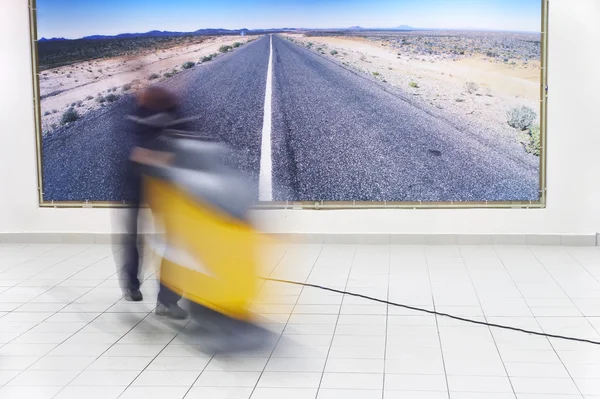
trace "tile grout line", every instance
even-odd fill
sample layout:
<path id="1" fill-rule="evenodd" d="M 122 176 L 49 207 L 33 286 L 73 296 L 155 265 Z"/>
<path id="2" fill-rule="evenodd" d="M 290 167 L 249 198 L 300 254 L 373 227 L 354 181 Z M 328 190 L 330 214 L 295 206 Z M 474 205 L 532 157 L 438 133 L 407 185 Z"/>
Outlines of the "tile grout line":
<path id="1" fill-rule="evenodd" d="M 549 271 L 543 263 L 538 257 L 531 249 L 528 245 L 527 250 L 532 254 L 535 259 L 542 267 L 545 271 L 552 279 L 555 283 L 571 302 L 582 314 L 582 316 L 592 329 L 597 332 L 595 328 L 583 314 L 572 300 L 571 296 L 566 293 L 561 285 Z M 571 380 L 579 393 L 582 397 L 584 396 L 579 386 L 561 357 L 560 356 L 554 344 L 550 339 L 551 338 L 546 338 L 558 358 L 565 369 Z M 545 330 L 539 321 L 537 315 L 532 315 L 540 327 L 541 331 L 545 331 Z"/>
<path id="2" fill-rule="evenodd" d="M 91 248 L 91 246 L 85 249 L 57 262 L 47 267 L 40 270 L 36 273 L 32 275 L 25 278 L 25 279 L 3 291 L 5 293 L 11 289 L 16 288 L 21 284 L 30 279 L 58 265 L 63 262 L 67 261 L 77 256 Z M 30 261 L 40 258 L 58 248 L 62 245 L 70 245 L 68 244 L 58 244 L 57 246 L 43 253 L 38 256 L 28 260 L 20 263 L 0 272 L 0 277 L 2 277 L 2 274 Z M 50 287 L 45 291 L 39 294 L 32 298 L 28 301 L 23 303 L 15 308 L 6 313 L 11 313 L 13 312 L 57 286 L 57 284 L 53 285 L 55 286 Z M 65 278 L 61 283 L 67 280 Z M 4 345 L 0 345 L 1 348 Z"/>
<path id="3" fill-rule="evenodd" d="M 274 353 L 284 334 L 290 319 L 294 313 L 294 310 L 297 305 L 300 298 L 303 292 L 305 287 L 303 286 L 300 291 L 292 309 L 287 319 L 283 329 L 281 333 L 275 342 L 275 344 L 269 354 L 267 361 L 265 365 L 261 371 L 256 383 L 252 389 L 250 396 L 251 399 L 256 390 L 261 379 L 264 374 L 269 363 Z M 308 279 L 318 261 L 323 249 L 323 245 L 321 243 L 319 252 L 305 281 Z M 274 268 L 269 275 L 269 278 L 273 274 L 281 262 L 284 257 L 283 255 L 277 264 Z M 286 251 L 286 254 L 289 249 L 289 247 Z"/>
<path id="4" fill-rule="evenodd" d="M 74 303 L 80 298 L 88 293 L 95 288 L 92 288 L 86 292 L 87 293 L 82 294 L 71 302 L 67 303 L 62 307 L 58 310 L 53 312 L 21 312 L 24 313 L 51 313 L 48 317 L 40 321 L 34 326 L 23 332 L 11 340 L 4 344 L 0 346 L 0 348 L 11 343 L 15 340 L 37 327 L 45 321 L 52 317 L 68 306 Z M 18 309 L 34 300 L 44 294 L 70 279 L 73 276 L 105 259 L 111 255 L 107 255 L 106 257 L 99 260 L 89 265 L 83 269 L 66 278 L 52 287 L 50 287 L 45 291 L 19 306 L 12 311 L 8 312 L 7 314 L 14 312 L 17 313 L 22 313 L 17 311 Z M 71 259 L 75 257 L 83 252 L 87 251 L 87 249 L 77 254 L 67 258 L 60 262 L 54 265 L 49 267 L 50 268 L 55 266 L 67 260 Z M 63 343 L 61 341 L 57 346 L 46 353 L 46 354 L 53 350 L 57 347 Z M 66 338 L 63 342 L 64 342 L 74 335 L 76 332 L 70 336 Z M 110 278 L 109 276 L 108 278 L 104 280 L 97 285 L 99 285 Z M 48 268 L 43 270 L 35 275 L 39 274 L 48 269 Z M 28 277 L 25 281 L 35 276 L 36 275 Z M 18 375 L 13 378 L 14 380 Z M 64 303 L 58 303 L 62 305 Z M 115 303 L 119 301 L 117 300 Z M 41 356 L 44 357 L 45 355 Z"/>
<path id="5" fill-rule="evenodd" d="M 531 313 L 533 318 L 539 327 L 541 332 L 543 329 L 536 316 L 531 312 L 531 308 L 529 305 L 517 283 L 508 269 L 504 261 L 497 251 L 496 247 L 493 247 L 494 251 L 516 288 L 527 305 Z M 563 367 L 571 379 L 576 388 L 580 392 L 580 396 L 583 397 L 583 395 L 580 390 L 570 372 L 565 364 L 563 360 L 558 353 L 551 340 L 546 336 L 546 340 L 550 346 Z"/>
<path id="6" fill-rule="evenodd" d="M 512 391 L 516 399 L 517 395 L 513 382 L 509 374 L 497 342 L 495 336 L 494 336 L 490 326 L 487 326 L 487 330 L 493 342 L 504 370 Z M 479 306 L 482 311 L 485 322 L 488 323 L 488 318 L 484 309 L 481 302 L 477 288 L 474 282 L 466 260 L 459 246 L 458 249 L 462 259 L 463 259 L 464 265 L 472 287 L 475 293 Z M 494 249 L 494 253 L 498 256 L 495 251 Z"/>
<path id="7" fill-rule="evenodd" d="M 438 340 L 440 347 L 440 353 L 442 358 L 442 362 L 443 366 L 447 392 L 448 399 L 450 399 L 450 392 L 448 376 L 443 348 L 440 332 L 438 318 L 437 314 L 435 317 Z M 433 308 L 434 311 L 437 311 L 433 287 L 433 283 L 431 279 L 431 271 L 429 265 L 429 260 L 426 250 L 424 246 L 423 250 L 429 278 L 429 282 L 431 293 Z"/>
<path id="8" fill-rule="evenodd" d="M 134 383 L 141 375 L 160 355 L 181 333 L 190 323 L 189 319 L 186 324 L 182 329 L 178 331 L 172 339 L 164 345 L 162 349 L 156 354 L 148 364 L 139 371 L 137 375 L 125 388 L 118 396 L 117 399 L 121 398 L 126 392 Z M 126 333 L 125 333 L 121 339 L 131 332 L 138 325 L 152 314 L 151 311 L 148 315 L 141 320 L 133 327 Z M 98 357 L 100 357 L 120 341 L 120 339 L 116 342 L 101 355 Z M 199 378 L 202 373 L 208 364 L 207 364 L 197 378 Z M 211 357 L 211 361 L 214 356 Z M 190 388 L 193 387 L 193 383 Z"/>
<path id="9" fill-rule="evenodd" d="M 91 324 L 95 320 L 102 316 L 106 312 L 101 312 L 96 317 L 89 321 L 81 328 L 74 332 L 61 342 L 45 353 L 40 358 L 23 370 L 20 371 L 17 375 L 7 382 L 4 386 L 6 386 L 13 380 L 28 370 L 51 352 L 59 347 L 82 330 Z M 47 318 L 43 320 L 27 331 L 37 327 L 45 321 L 59 313 L 63 309 L 64 309 L 75 302 L 80 298 L 88 293 L 92 289 L 70 302 L 66 304 L 59 310 L 53 313 Z M 106 257 L 95 262 L 78 272 L 68 277 L 60 283 L 56 284 L 54 288 L 61 284 L 80 272 L 98 263 L 105 259 L 111 255 L 107 255 Z M 57 396 L 66 387 L 86 369 L 87 367 L 70 380 L 68 384 L 62 387 L 53 397 Z M 97 285 L 99 285 L 110 279 L 111 275 Z M 111 307 L 121 300 L 119 298 Z M 90 313 L 96 313 L 95 311 Z M 71 257 L 66 260 L 73 258 Z"/>
<path id="10" fill-rule="evenodd" d="M 339 320 L 344 302 L 345 295 L 342 295 L 342 298 L 338 312 L 334 329 L 331 342 L 330 342 L 327 354 L 317 389 L 315 397 L 318 398 L 327 365 L 333 344 L 334 343 L 335 335 L 338 326 Z M 354 246 L 354 250 L 352 258 L 348 272 L 344 289 L 345 292 L 351 275 L 354 262 L 356 258 L 357 248 L 358 247 Z"/>
<path id="11" fill-rule="evenodd" d="M 600 283 L 600 280 L 593 275 L 582 263 L 578 261 L 568 249 L 569 248 L 565 248 L 565 250 L 572 259 L 580 265 L 582 269 L 583 269 L 595 280 Z M 592 316 L 586 316 L 576 304 L 572 301 L 574 305 L 585 319 L 588 319 L 588 317 L 594 317 Z M 593 324 L 592 326 L 596 332 L 600 335 L 600 329 L 596 328 Z M 569 297 L 570 299 L 570 294 Z"/>
<path id="12" fill-rule="evenodd" d="M 584 270 L 585 270 L 586 273 L 590 275 L 590 277 L 597 281 L 599 283 L 600 283 L 600 279 L 595 276 L 588 270 L 586 266 L 582 264 L 579 260 L 574 257 L 572 253 L 568 250 L 568 247 L 565 247 L 565 252 Z"/>
<path id="13" fill-rule="evenodd" d="M 553 274 L 549 271 L 543 263 L 528 246 L 528 249 L 537 261 L 560 289 L 573 305 L 576 309 L 577 308 L 583 318 L 593 330 L 597 332 L 596 328 L 590 322 L 587 317 L 585 317 L 577 305 L 573 301 L 570 295 L 566 292 L 562 286 L 556 279 Z M 543 332 L 544 328 L 540 325 Z M 534 315 L 537 320 L 539 318 Z M 600 338 L 600 334 L 597 334 Z"/>
<path id="14" fill-rule="evenodd" d="M 383 371 L 382 398 L 385 399 L 386 396 L 385 391 L 386 373 L 387 351 L 388 336 L 389 318 L 389 309 L 390 305 L 388 303 L 386 306 L 386 318 L 385 333 L 384 348 Z M 387 285 L 387 290 L 386 301 L 389 301 L 390 293 L 391 264 L 392 250 L 392 246 L 388 245 L 388 262 Z"/>

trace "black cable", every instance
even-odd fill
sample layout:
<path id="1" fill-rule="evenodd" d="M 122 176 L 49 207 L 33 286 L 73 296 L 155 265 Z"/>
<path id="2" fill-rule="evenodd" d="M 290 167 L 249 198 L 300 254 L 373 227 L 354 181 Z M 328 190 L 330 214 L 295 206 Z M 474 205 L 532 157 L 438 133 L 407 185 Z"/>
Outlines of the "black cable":
<path id="1" fill-rule="evenodd" d="M 539 336 L 564 340 L 587 343 L 596 345 L 600 345 L 600 341 L 594 341 L 586 339 L 564 336 L 532 331 L 519 328 L 469 319 L 444 313 L 426 309 L 411 306 L 392 302 L 356 293 L 336 289 L 313 284 L 273 278 L 260 278 L 266 281 L 270 281 L 319 289 L 332 292 L 361 298 L 385 304 L 434 315 L 444 317 L 468 323 L 508 330 Z"/>

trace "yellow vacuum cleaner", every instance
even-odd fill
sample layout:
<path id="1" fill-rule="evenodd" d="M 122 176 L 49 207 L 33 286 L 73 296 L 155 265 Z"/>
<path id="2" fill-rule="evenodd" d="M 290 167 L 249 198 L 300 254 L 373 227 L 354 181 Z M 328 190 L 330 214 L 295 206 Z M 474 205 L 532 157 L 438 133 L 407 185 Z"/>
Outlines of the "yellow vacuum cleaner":
<path id="1" fill-rule="evenodd" d="M 229 320 L 245 323 L 253 321 L 250 306 L 257 294 L 257 283 L 258 263 L 261 238 L 248 219 L 248 211 L 252 202 L 252 195 L 246 179 L 226 166 L 224 159 L 227 150 L 218 143 L 185 139 L 168 140 L 168 151 L 174 156 L 167 165 L 144 165 L 144 186 L 146 200 L 151 209 L 154 221 L 163 231 L 161 244 L 156 248 L 161 258 L 160 280 L 163 284 L 189 301 L 191 316 L 201 323 L 215 322 L 215 317 L 222 316 Z"/>

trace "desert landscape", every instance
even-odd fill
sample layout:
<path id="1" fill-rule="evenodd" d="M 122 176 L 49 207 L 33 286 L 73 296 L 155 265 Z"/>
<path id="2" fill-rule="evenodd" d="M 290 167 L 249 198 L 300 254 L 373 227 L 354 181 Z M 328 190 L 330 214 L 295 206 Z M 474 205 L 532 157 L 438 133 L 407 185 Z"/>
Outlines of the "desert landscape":
<path id="1" fill-rule="evenodd" d="M 541 61 L 540 34 L 530 33 L 451 31 L 376 31 L 347 30 L 343 31 L 316 31 L 283 34 L 287 39 L 333 60 L 354 71 L 368 75 L 385 84 L 393 86 L 410 94 L 417 101 L 443 111 L 451 118 L 493 139 L 520 141 L 527 152 L 539 156 L 540 146 L 539 124 Z"/>
<path id="2" fill-rule="evenodd" d="M 77 41 L 66 41 L 62 49 L 44 52 L 40 51 L 40 68 L 39 79 L 43 136 L 51 133 L 59 127 L 71 123 L 89 113 L 117 101 L 121 96 L 133 92 L 151 83 L 155 83 L 172 77 L 183 70 L 192 68 L 199 63 L 210 62 L 220 54 L 232 51 L 257 38 L 252 36 L 244 37 L 227 35 L 225 36 L 196 36 L 172 38 L 168 40 L 137 38 L 120 40 L 118 45 L 106 46 L 111 40 L 95 40 L 103 46 L 96 48 L 90 46 L 79 48 Z M 40 47 L 54 44 L 41 42 Z M 82 57 L 90 60 L 78 61 Z M 120 44 L 126 42 L 126 47 Z"/>

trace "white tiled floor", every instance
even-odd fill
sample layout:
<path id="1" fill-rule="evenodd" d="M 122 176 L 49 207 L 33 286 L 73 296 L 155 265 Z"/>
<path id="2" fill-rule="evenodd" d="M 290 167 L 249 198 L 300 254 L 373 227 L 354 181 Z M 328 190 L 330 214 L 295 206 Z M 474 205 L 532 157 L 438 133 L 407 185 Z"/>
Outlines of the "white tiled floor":
<path id="1" fill-rule="evenodd" d="M 203 347 L 202 338 L 188 334 L 194 322 L 166 323 L 152 314 L 157 288 L 152 277 L 143 285 L 144 303 L 122 301 L 111 246 L 93 245 L 13 245 L 0 245 L 0 398 L 175 399 L 373 399 L 517 399 L 600 399 L 600 346 L 564 341 L 470 324 L 320 290 L 269 282 L 264 285 L 270 294 L 256 307 L 262 313 L 261 324 L 277 334 L 274 343 L 263 349 L 235 356 L 215 353 Z M 600 341 L 600 249 L 591 247 L 385 246 L 290 245 L 277 247 L 273 258 L 267 263 L 265 274 L 275 277 L 313 283 L 470 318 L 555 334 L 568 335 Z"/>

